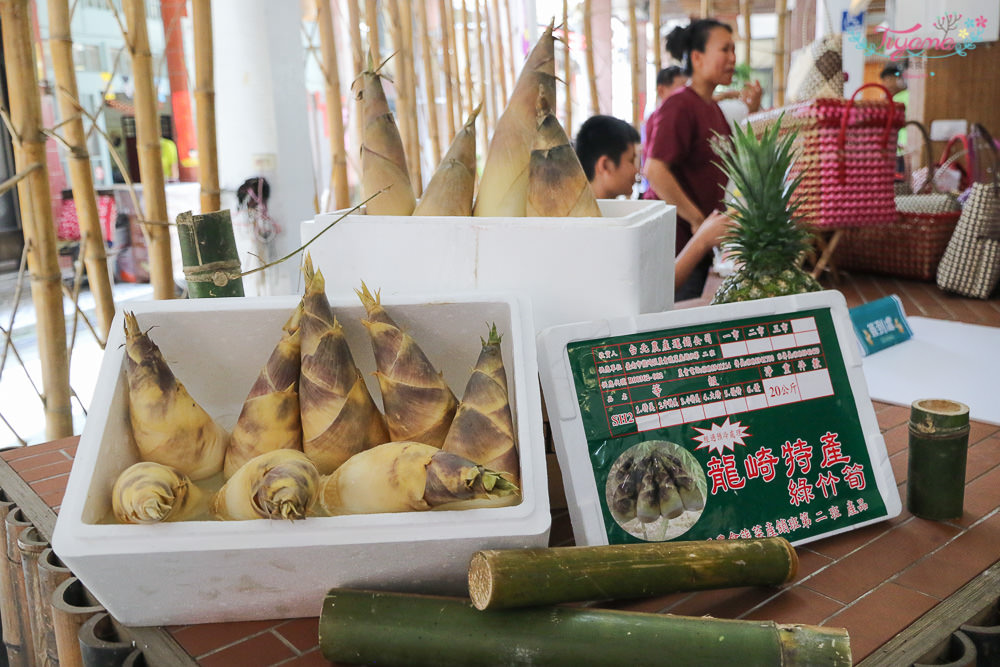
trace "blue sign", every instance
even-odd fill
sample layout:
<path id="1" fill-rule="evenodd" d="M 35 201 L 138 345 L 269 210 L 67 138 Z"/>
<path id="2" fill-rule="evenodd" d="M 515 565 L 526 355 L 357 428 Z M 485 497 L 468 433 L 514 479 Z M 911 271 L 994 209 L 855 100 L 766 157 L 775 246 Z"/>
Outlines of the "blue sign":
<path id="1" fill-rule="evenodd" d="M 863 12 L 856 15 L 851 15 L 849 11 L 844 11 L 842 14 L 842 19 L 841 28 L 842 32 L 847 32 L 851 30 L 856 30 L 863 29 L 865 22 L 865 13 Z"/>
<path id="2" fill-rule="evenodd" d="M 900 299 L 895 295 L 891 295 L 850 309 L 850 316 L 863 353 L 866 356 L 906 340 L 912 337 L 912 331 L 907 323 Z"/>

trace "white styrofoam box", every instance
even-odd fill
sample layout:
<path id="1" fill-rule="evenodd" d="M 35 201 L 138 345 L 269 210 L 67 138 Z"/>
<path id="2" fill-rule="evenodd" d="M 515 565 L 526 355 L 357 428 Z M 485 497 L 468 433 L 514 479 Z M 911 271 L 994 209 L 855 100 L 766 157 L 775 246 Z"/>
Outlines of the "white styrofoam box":
<path id="1" fill-rule="evenodd" d="M 385 294 L 479 290 L 523 291 L 531 296 L 537 330 L 558 324 L 668 310 L 673 307 L 675 208 L 660 201 L 642 200 L 599 200 L 602 218 L 547 218 L 371 216 L 360 213 L 348 215 L 324 232 L 343 212 L 322 214 L 300 226 L 303 244 L 318 236 L 309 248 L 315 265 L 323 270 L 329 294 L 350 294 L 362 281 Z"/>
<path id="2" fill-rule="evenodd" d="M 477 549 L 546 546 L 550 522 L 534 330 L 526 297 L 484 293 L 456 298 L 384 298 L 383 303 L 397 323 L 411 333 L 460 398 L 477 359 L 488 322 L 497 322 L 521 457 L 522 503 L 511 507 L 311 518 L 300 521 L 197 521 L 148 525 L 115 525 L 102 522 L 110 510 L 110 490 L 119 472 L 139 459 L 128 423 L 122 314 L 115 316 L 90 412 L 84 428 L 52 540 L 54 550 L 116 619 L 128 625 L 159 625 L 316 616 L 325 593 L 335 585 L 418 592 L 465 594 L 469 559 Z M 158 344 L 171 368 L 196 400 L 224 426 L 231 429 L 251 386 L 281 334 L 281 327 L 300 299 L 277 297 L 154 301 L 133 304 L 139 326 Z M 377 403 L 381 404 L 370 340 L 360 321 L 365 312 L 356 297 L 331 301 L 357 363 Z"/>
<path id="3" fill-rule="evenodd" d="M 901 502 L 883 437 L 877 422 L 863 373 L 862 362 L 844 297 L 840 292 L 830 290 L 744 302 L 683 309 L 628 318 L 607 319 L 550 327 L 538 335 L 538 360 L 541 382 L 554 444 L 562 475 L 575 541 L 578 545 L 608 544 L 607 524 L 602 511 L 599 488 L 568 351 L 568 346 L 576 342 L 611 339 L 692 326 L 709 325 L 746 318 L 790 317 L 799 311 L 829 309 L 836 339 L 823 343 L 838 347 L 843 360 L 844 369 L 854 401 L 850 405 L 842 395 L 835 399 L 843 402 L 846 410 L 855 409 L 872 469 L 872 479 L 886 508 L 886 514 L 804 539 L 788 538 L 794 546 L 897 516 L 901 510 Z M 679 420 L 660 426 L 669 427 L 683 422 Z M 784 416 L 777 414 L 770 419 L 779 421 Z M 774 408 L 766 402 L 757 408 Z M 808 337 L 809 344 L 821 342 Z M 709 496 L 707 507 L 711 510 L 712 500 Z M 747 410 L 732 413 L 738 416 Z M 721 419 L 721 413 L 711 417 Z"/>

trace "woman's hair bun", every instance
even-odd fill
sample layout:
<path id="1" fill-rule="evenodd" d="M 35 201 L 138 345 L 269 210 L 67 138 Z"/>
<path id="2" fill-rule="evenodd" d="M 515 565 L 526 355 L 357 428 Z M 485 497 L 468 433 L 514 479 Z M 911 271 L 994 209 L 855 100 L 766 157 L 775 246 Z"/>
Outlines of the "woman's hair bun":
<path id="1" fill-rule="evenodd" d="M 676 60 L 682 61 L 686 53 L 690 50 L 691 44 L 691 38 L 690 25 L 683 27 L 674 27 L 666 37 L 665 43 L 666 49 Z"/>

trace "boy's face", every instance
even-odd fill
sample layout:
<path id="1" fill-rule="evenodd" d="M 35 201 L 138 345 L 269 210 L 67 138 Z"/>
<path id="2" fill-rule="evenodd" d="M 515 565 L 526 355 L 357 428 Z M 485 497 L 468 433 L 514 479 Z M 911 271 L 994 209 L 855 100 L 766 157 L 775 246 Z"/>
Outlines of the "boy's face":
<path id="1" fill-rule="evenodd" d="M 607 162 L 606 190 L 612 198 L 621 195 L 627 196 L 631 195 L 638 171 L 638 153 L 636 144 L 631 144 L 621 156 L 617 165 L 609 158 Z"/>

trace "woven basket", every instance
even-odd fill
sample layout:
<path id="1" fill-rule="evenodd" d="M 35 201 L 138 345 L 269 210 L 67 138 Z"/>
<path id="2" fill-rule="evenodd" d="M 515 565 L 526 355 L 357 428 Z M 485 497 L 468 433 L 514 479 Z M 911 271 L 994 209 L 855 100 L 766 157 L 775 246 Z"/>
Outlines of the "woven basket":
<path id="1" fill-rule="evenodd" d="M 953 193 L 933 191 L 932 186 L 938 179 L 925 179 L 920 193 L 897 195 L 895 199 L 896 217 L 892 224 L 849 229 L 845 230 L 835 252 L 836 265 L 840 268 L 926 281 L 934 280 L 938 266 L 952 236 L 962 210 Z M 925 127 L 917 121 L 909 121 L 907 125 L 914 125 L 924 138 L 925 164 L 932 164 L 929 138 Z"/>
<path id="2" fill-rule="evenodd" d="M 796 147 L 798 154 L 792 168 L 792 175 L 802 177 L 794 199 L 803 222 L 821 230 L 829 230 L 889 224 L 895 221 L 894 186 L 896 163 L 896 137 L 903 124 L 904 108 L 902 104 L 892 102 L 887 90 L 879 84 L 867 84 L 858 88 L 850 99 L 821 98 L 751 115 L 747 121 L 757 134 L 781 119 L 782 132 L 797 130 Z M 881 100 L 855 100 L 858 93 L 869 86 L 880 89 L 886 96 Z"/>

